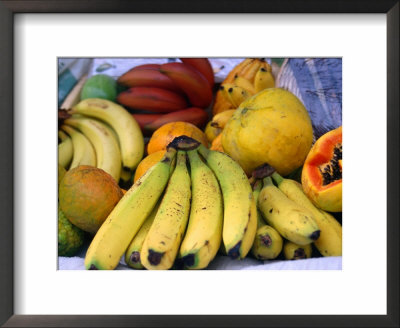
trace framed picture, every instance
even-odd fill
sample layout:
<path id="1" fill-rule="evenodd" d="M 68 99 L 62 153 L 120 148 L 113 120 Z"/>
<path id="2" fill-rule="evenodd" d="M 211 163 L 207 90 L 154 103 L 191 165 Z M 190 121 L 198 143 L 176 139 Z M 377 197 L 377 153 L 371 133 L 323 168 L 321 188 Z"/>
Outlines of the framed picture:
<path id="1" fill-rule="evenodd" d="M 0 1 L 0 57 L 3 69 L 0 75 L 1 143 L 4 153 L 1 157 L 1 207 L 4 214 L 0 220 L 0 253 L 3 261 L 0 273 L 0 323 L 4 326 L 74 326 L 78 327 L 125 326 L 264 326 L 268 327 L 399 326 L 398 257 L 399 138 L 399 65 L 399 1 L 277 1 L 261 2 L 237 1 L 214 3 L 208 1 L 189 5 L 184 1 L 150 1 L 146 2 L 100 1 L 85 2 L 65 1 Z M 142 271 L 111 271 L 57 270 L 57 250 L 54 242 L 54 219 L 57 214 L 55 148 L 57 93 L 57 60 L 61 57 L 119 57 L 285 57 L 340 57 L 343 61 L 343 115 L 347 174 L 344 195 L 346 214 L 343 266 L 341 271 L 294 271 L 235 270 L 158 272 Z"/>

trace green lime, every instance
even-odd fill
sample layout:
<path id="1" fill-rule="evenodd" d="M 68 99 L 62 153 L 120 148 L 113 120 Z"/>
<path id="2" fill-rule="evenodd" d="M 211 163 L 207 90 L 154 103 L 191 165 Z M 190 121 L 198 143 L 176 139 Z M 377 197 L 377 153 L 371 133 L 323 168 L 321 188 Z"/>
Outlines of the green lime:
<path id="1" fill-rule="evenodd" d="M 58 215 L 58 255 L 63 256 L 70 257 L 75 255 L 80 249 L 83 244 L 84 240 L 84 231 L 73 225 L 66 217 L 63 212 L 59 208 Z"/>
<path id="2" fill-rule="evenodd" d="M 117 94 L 117 84 L 115 80 L 111 77 L 107 75 L 102 74 L 98 74 L 91 77 L 86 81 L 82 89 L 81 94 L 81 100 L 89 98 L 97 98 L 106 99 L 111 101 L 115 101 Z"/>

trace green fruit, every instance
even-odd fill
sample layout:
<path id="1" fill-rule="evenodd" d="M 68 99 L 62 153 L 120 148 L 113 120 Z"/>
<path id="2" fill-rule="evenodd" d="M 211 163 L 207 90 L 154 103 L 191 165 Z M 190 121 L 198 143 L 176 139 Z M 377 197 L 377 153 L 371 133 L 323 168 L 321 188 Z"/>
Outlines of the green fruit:
<path id="1" fill-rule="evenodd" d="M 81 100 L 92 98 L 99 98 L 108 100 L 115 101 L 117 94 L 117 84 L 115 80 L 109 76 L 103 74 L 99 74 L 91 77 L 86 81 L 82 89 L 81 94 Z"/>
<path id="2" fill-rule="evenodd" d="M 63 212 L 59 208 L 58 215 L 58 255 L 63 256 L 70 257 L 75 255 L 79 250 L 83 244 L 84 240 L 84 231 L 80 229 L 72 224 L 70 222 L 65 216 Z"/>

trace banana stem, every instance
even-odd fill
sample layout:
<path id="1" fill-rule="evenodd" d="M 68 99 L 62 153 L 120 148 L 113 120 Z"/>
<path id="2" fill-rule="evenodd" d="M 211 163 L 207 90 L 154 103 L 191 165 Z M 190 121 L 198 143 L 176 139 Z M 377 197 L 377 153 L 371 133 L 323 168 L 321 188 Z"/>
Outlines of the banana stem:
<path id="1" fill-rule="evenodd" d="M 186 165 L 186 152 L 181 150 L 179 150 L 177 154 L 177 165 L 176 163 L 177 167 L 179 165 Z"/>
<path id="2" fill-rule="evenodd" d="M 253 191 L 257 192 L 261 191 L 262 187 L 262 180 L 256 179 L 253 185 Z"/>
<path id="3" fill-rule="evenodd" d="M 264 187 L 270 185 L 274 185 L 271 177 L 269 176 L 268 176 L 263 179 L 263 183 Z"/>
<path id="4" fill-rule="evenodd" d="M 203 144 L 200 144 L 198 148 L 199 153 L 204 157 L 202 158 L 207 158 L 209 154 L 210 150 L 206 148 Z"/>
<path id="5" fill-rule="evenodd" d="M 275 171 L 272 175 L 272 179 L 275 181 L 278 186 L 284 181 L 284 178 L 276 172 Z"/>
<path id="6" fill-rule="evenodd" d="M 176 155 L 177 151 L 175 148 L 171 147 L 169 147 L 161 160 L 163 162 L 167 162 L 165 163 L 171 162 L 173 161 Z"/>

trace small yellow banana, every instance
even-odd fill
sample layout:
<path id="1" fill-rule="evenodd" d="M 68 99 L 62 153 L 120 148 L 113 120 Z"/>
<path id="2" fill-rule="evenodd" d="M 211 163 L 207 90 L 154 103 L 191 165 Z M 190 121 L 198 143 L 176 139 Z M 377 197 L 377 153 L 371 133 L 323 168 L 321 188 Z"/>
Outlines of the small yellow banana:
<path id="1" fill-rule="evenodd" d="M 265 222 L 260 211 L 257 210 L 258 214 L 257 221 L 257 229 L 255 237 L 251 251 L 252 255 L 257 259 L 262 260 L 268 260 L 275 259 L 279 255 L 282 250 L 283 240 L 279 233 L 273 228 L 265 223 Z M 258 200 L 258 197 L 262 187 L 261 179 L 256 181 L 253 187 L 253 194 L 256 201 Z"/>
<path id="2" fill-rule="evenodd" d="M 301 184 L 294 180 L 290 179 L 285 179 L 277 173 L 275 171 L 271 176 L 278 186 L 278 187 L 288 198 L 310 211 L 319 227 L 321 231 L 319 238 L 314 243 L 319 252 L 324 256 L 342 256 L 342 227 L 338 221 L 331 215 L 315 207 L 308 197 L 304 194 Z"/>
<path id="3" fill-rule="evenodd" d="M 224 128 L 226 124 L 233 115 L 236 110 L 228 110 L 217 114 L 212 118 L 211 123 L 210 123 L 212 127 L 223 129 Z"/>
<path id="4" fill-rule="evenodd" d="M 75 129 L 71 127 L 66 125 L 62 125 L 61 129 L 67 133 L 71 138 L 73 146 L 73 156 L 72 161 L 69 167 L 69 169 L 82 165 L 96 166 L 96 154 L 94 149 L 92 145 L 88 139 L 82 133 Z"/>
<path id="5" fill-rule="evenodd" d="M 206 267 L 215 256 L 221 244 L 223 216 L 223 207 L 221 191 L 217 180 L 213 172 L 200 158 L 196 150 L 191 150 L 187 152 L 189 157 L 192 185 L 192 199 L 188 227 L 180 248 L 179 254 L 185 266 L 190 269 L 202 269 Z"/>
<path id="6" fill-rule="evenodd" d="M 312 215 L 308 210 L 291 200 L 277 187 L 273 183 L 271 177 L 268 176 L 263 179 L 264 184 L 258 199 L 258 205 L 268 224 L 275 228 L 281 235 L 283 237 L 297 244 L 304 245 L 316 241 L 320 235 L 320 230 Z"/>
<path id="7" fill-rule="evenodd" d="M 247 99 L 251 97 L 251 94 L 249 93 L 244 89 L 240 87 L 233 84 L 229 84 L 227 83 L 222 85 L 221 86 L 222 94 L 227 100 L 231 102 L 231 103 L 235 108 L 239 107 L 240 104 Z"/>
<path id="8" fill-rule="evenodd" d="M 254 83 L 254 88 L 256 93 L 257 93 L 267 88 L 272 88 L 276 85 L 275 84 L 274 78 L 270 70 L 265 69 L 267 68 L 261 67 L 257 72 L 255 76 Z"/>
<path id="9" fill-rule="evenodd" d="M 296 244 L 287 240 L 286 239 L 283 248 L 283 252 L 285 259 L 290 260 L 295 260 L 302 259 L 311 258 L 312 252 L 312 248 L 311 244 L 301 245 Z"/>
<path id="10" fill-rule="evenodd" d="M 256 92 L 256 91 L 253 84 L 248 80 L 245 78 L 241 76 L 236 76 L 234 81 L 233 84 L 242 88 L 246 90 L 250 95 L 254 95 Z"/>
<path id="11" fill-rule="evenodd" d="M 61 141 L 62 142 L 58 144 L 58 163 L 67 170 L 68 170 L 69 167 L 73 157 L 73 146 L 71 138 L 64 132 L 60 130 L 59 132 L 58 130 L 58 135 Z"/>
<path id="12" fill-rule="evenodd" d="M 167 151 L 162 159 L 148 170 L 124 195 L 111 212 L 94 237 L 88 249 L 85 259 L 85 269 L 113 270 L 118 264 L 120 259 L 125 252 L 131 241 L 139 230 L 145 220 L 150 214 L 164 190 L 170 176 L 170 171 L 173 159 L 176 155 L 176 149 L 172 147 L 168 147 Z"/>
<path id="13" fill-rule="evenodd" d="M 258 70 L 265 62 L 264 60 L 257 58 L 255 59 L 241 71 L 240 76 L 247 80 L 252 84 L 254 83 L 255 76 Z"/>
<path id="14" fill-rule="evenodd" d="M 144 241 L 140 254 L 141 261 L 143 266 L 148 269 L 167 270 L 172 267 L 176 258 L 187 224 L 190 210 L 191 190 L 191 181 L 186 162 L 186 152 L 178 150 L 176 166 L 172 174 L 159 208 L 152 225 Z"/>
<path id="15" fill-rule="evenodd" d="M 150 229 L 158 210 L 160 201 L 154 208 L 150 215 L 146 219 L 140 229 L 137 233 L 132 240 L 125 253 L 125 261 L 127 265 L 135 269 L 144 269 L 144 268 L 141 262 L 140 255 L 141 250 L 145 239 Z M 159 198 L 162 199 L 162 196 Z"/>

